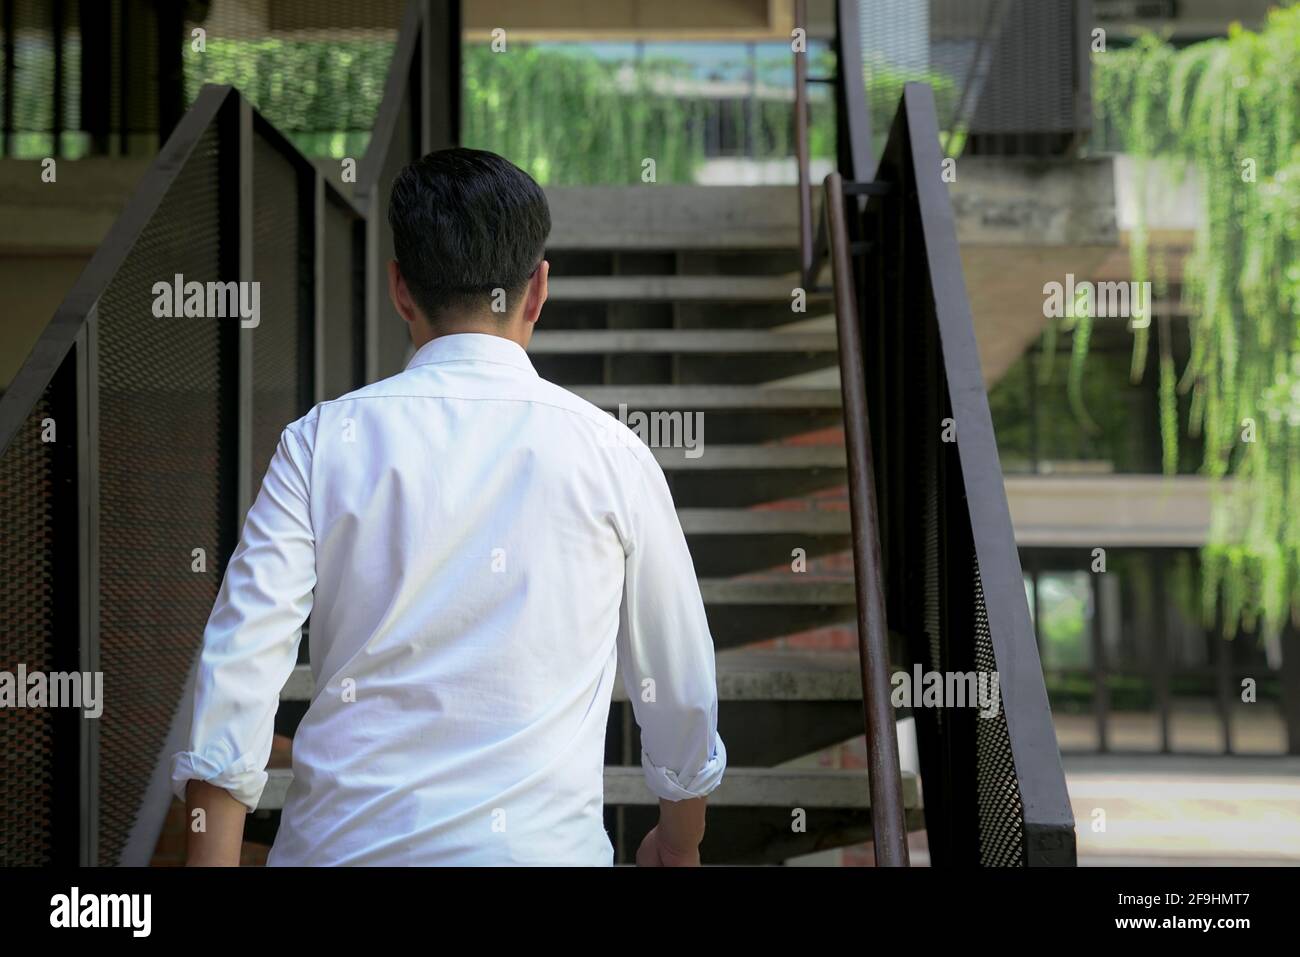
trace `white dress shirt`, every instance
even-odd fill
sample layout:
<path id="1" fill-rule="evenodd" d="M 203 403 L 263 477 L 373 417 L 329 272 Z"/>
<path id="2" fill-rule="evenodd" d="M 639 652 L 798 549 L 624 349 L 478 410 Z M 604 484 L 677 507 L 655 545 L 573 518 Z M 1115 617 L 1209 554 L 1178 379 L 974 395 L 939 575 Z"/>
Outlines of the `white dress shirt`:
<path id="1" fill-rule="evenodd" d="M 694 570 L 662 471 L 645 445 L 613 417 L 538 376 L 520 345 L 485 333 L 436 338 L 419 349 L 402 373 L 318 406 L 285 429 L 231 560 L 204 635 L 188 749 L 173 757 L 173 789 L 183 799 L 188 779 L 210 781 L 254 809 L 265 786 L 278 695 L 295 665 L 302 624 L 310 612 L 310 661 L 317 688 L 293 741 L 293 779 L 268 863 L 274 865 L 611 865 L 613 851 L 602 822 L 606 720 L 618 661 L 642 736 L 642 764 L 650 791 L 671 801 L 706 795 L 720 783 L 727 756 L 718 734 L 714 651 Z"/>

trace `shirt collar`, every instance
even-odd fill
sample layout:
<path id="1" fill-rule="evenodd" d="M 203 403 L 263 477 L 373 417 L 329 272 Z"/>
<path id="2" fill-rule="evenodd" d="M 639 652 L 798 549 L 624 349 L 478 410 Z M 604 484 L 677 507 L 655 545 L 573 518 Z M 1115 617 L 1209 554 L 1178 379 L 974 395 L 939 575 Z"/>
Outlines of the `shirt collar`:
<path id="1" fill-rule="evenodd" d="M 511 366 L 534 375 L 537 374 L 525 350 L 515 341 L 499 336 L 483 333 L 458 333 L 436 337 L 419 348 L 406 364 L 406 370 L 427 364 L 460 361 L 486 362 Z"/>

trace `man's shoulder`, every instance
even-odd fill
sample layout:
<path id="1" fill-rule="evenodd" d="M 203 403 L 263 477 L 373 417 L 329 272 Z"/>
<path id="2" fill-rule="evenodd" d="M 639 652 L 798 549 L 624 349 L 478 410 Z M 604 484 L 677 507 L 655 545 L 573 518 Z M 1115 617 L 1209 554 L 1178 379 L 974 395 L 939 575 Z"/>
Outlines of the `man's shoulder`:
<path id="1" fill-rule="evenodd" d="M 658 467 L 653 454 L 638 433 L 629 428 L 624 421 L 589 401 L 561 386 L 539 377 L 537 381 L 540 398 L 547 404 L 554 405 L 590 423 L 595 439 L 603 446 L 627 450 L 626 458 L 634 460 L 643 467 Z"/>
<path id="2" fill-rule="evenodd" d="M 315 436 L 319 428 L 322 417 L 357 400 L 382 397 L 395 394 L 392 383 L 395 376 L 371 383 L 335 398 L 316 403 L 303 415 L 289 423 L 285 428 L 285 433 L 294 437 L 310 450 L 314 445 Z"/>
<path id="3" fill-rule="evenodd" d="M 365 399 L 395 397 L 410 393 L 412 380 L 411 370 L 407 369 L 365 385 L 336 397 L 317 404 L 316 409 L 324 410 Z"/>
<path id="4" fill-rule="evenodd" d="M 635 464 L 641 468 L 658 469 L 658 464 L 653 454 L 638 434 L 617 417 L 571 391 L 539 376 L 519 380 L 511 395 L 496 394 L 482 398 L 529 402 L 566 418 L 566 430 L 597 447 L 627 450 L 615 455 L 629 466 Z M 399 399 L 408 397 L 437 398 L 464 398 L 460 394 L 426 391 L 409 370 L 364 386 L 333 399 L 317 403 L 305 415 L 287 425 L 286 432 L 291 433 L 310 451 L 322 422 L 382 409 L 383 403 L 367 400 Z"/>
<path id="5" fill-rule="evenodd" d="M 307 413 L 291 423 L 285 428 L 303 438 L 307 438 L 314 433 L 323 417 L 337 413 L 352 414 L 364 400 L 402 397 L 410 395 L 408 369 L 398 373 L 365 385 L 336 397 L 316 403 Z"/>
<path id="6" fill-rule="evenodd" d="M 551 406 L 570 413 L 595 425 L 603 428 L 607 422 L 616 421 L 606 412 L 594 404 L 560 385 L 539 376 L 530 382 L 533 398 L 539 403 Z"/>

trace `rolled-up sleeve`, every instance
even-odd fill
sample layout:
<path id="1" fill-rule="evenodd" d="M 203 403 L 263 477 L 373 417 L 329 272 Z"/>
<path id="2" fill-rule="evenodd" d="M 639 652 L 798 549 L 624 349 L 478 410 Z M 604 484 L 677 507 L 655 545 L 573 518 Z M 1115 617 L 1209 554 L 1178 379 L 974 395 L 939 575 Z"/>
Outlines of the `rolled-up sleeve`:
<path id="1" fill-rule="evenodd" d="M 281 437 L 228 566 L 205 632 L 195 682 L 195 695 L 188 749 L 173 755 L 171 780 L 174 793 L 183 801 L 189 780 L 199 779 L 225 789 L 251 810 L 256 808 L 267 781 L 266 765 L 270 754 L 279 695 L 296 662 L 302 626 L 310 612 L 316 579 L 314 538 L 309 509 L 310 450 L 291 426 Z"/>
<path id="2" fill-rule="evenodd" d="M 639 456 L 638 493 L 625 546 L 625 582 L 618 637 L 618 654 L 625 687 L 641 732 L 642 763 L 648 788 L 660 798 L 677 801 L 708 795 L 721 783 L 726 764 L 726 750 L 717 730 L 718 706 L 714 648 L 694 567 L 662 470 L 648 452 Z"/>

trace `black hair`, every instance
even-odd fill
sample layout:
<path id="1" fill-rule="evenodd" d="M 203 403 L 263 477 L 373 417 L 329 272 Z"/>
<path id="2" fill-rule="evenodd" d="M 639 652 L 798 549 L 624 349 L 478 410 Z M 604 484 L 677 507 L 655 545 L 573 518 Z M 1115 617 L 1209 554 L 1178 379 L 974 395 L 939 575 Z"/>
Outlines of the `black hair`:
<path id="1" fill-rule="evenodd" d="M 486 313 L 491 309 L 493 289 L 504 289 L 509 314 L 541 261 L 552 221 L 544 191 L 528 174 L 504 158 L 487 151 L 457 147 L 434 151 L 407 165 L 393 181 L 387 218 L 393 233 L 395 256 L 415 302 L 433 324 L 456 312 Z"/>

